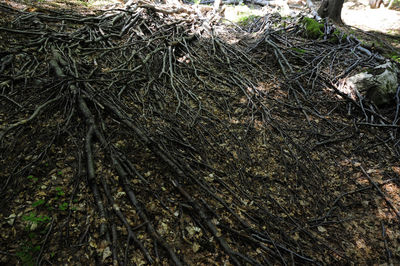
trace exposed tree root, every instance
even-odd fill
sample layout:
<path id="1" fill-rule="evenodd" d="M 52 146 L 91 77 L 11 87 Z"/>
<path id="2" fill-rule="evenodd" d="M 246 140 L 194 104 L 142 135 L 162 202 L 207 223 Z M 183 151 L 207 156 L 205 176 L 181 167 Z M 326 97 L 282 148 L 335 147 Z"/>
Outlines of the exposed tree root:
<path id="1" fill-rule="evenodd" d="M 54 251 L 64 261 L 94 262 L 114 264 L 222 264 L 228 261 L 234 265 L 311 264 L 347 263 L 354 258 L 353 249 L 347 249 L 358 233 L 341 232 L 346 225 L 347 203 L 371 200 L 371 194 L 362 194 L 371 188 L 355 181 L 361 174 L 354 166 L 359 161 L 367 162 L 364 167 L 385 169 L 385 175 L 394 181 L 396 174 L 389 171 L 399 157 L 398 112 L 391 108 L 380 110 L 365 99 L 355 99 L 339 90 L 338 82 L 354 70 L 376 64 L 382 59 L 371 53 L 364 53 L 355 39 L 307 41 L 301 38 L 301 30 L 295 23 L 286 28 L 270 28 L 266 22 L 251 43 L 243 39 L 234 45 L 228 43 L 218 22 L 218 14 L 186 6 L 174 8 L 138 1 L 121 9 L 102 12 L 96 15 L 61 14 L 51 10 L 27 13 L 0 4 L 0 11 L 13 18 L 11 25 L 1 25 L 0 30 L 12 36 L 10 47 L 1 54 L 7 58 L 0 63 L 1 109 L 1 180 L 2 215 L 8 217 L 17 202 L 26 200 L 23 191 L 29 184 L 20 183 L 28 176 L 47 176 L 41 186 L 34 187 L 31 200 L 43 199 L 50 204 L 57 204 L 51 193 L 61 184 L 69 188 L 68 215 L 59 203 L 60 212 L 53 216 L 40 245 L 40 253 L 35 253 L 37 264 L 57 263 L 51 255 Z M 22 209 L 16 224 L 22 226 L 28 210 Z M 394 246 L 397 240 L 385 241 L 387 250 Z M 0 254 L 10 254 L 18 248 L 0 250 Z M 387 256 L 374 254 L 370 257 L 385 261 Z M 55 169 L 67 169 L 64 176 L 55 174 Z M 373 186 L 379 190 L 388 183 L 378 184 L 373 180 Z M 394 228 L 394 224 L 384 220 L 386 228 Z M 39 207 L 38 212 L 45 214 L 51 210 Z M 385 158 L 376 160 L 375 150 Z M 11 262 L 16 259 L 8 256 L 4 261 Z M 364 175 L 372 182 L 367 172 L 361 168 Z M 394 211 L 398 203 L 390 201 Z M 337 234 L 343 242 L 335 241 Z M 72 210 L 76 201 L 79 208 Z M 378 223 L 379 233 L 383 224 Z"/>

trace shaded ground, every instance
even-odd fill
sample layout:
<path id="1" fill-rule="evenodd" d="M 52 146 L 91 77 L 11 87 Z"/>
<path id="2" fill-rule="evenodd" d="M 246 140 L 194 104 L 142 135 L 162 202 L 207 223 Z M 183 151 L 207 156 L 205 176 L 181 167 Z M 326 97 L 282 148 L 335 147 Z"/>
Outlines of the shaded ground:
<path id="1" fill-rule="evenodd" d="M 5 264 L 120 264 L 207 265 L 238 264 L 367 264 L 400 263 L 399 198 L 400 175 L 399 152 L 399 99 L 390 105 L 378 108 L 365 99 L 352 100 L 337 90 L 342 79 L 355 72 L 381 63 L 380 59 L 359 49 L 356 40 L 312 40 L 305 38 L 304 31 L 292 20 L 269 15 L 246 26 L 249 32 L 219 24 L 218 15 L 188 6 L 177 9 L 140 2 L 129 7 L 104 12 L 82 9 L 86 16 L 67 10 L 28 9 L 22 12 L 1 3 L 0 46 L 1 50 L 0 161 L 1 208 L 0 261 Z"/>

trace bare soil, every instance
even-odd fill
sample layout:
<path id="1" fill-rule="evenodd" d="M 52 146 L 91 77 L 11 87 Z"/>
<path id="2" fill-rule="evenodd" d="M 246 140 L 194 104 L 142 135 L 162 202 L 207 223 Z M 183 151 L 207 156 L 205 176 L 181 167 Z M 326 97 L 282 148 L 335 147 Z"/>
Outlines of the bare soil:
<path id="1" fill-rule="evenodd" d="M 359 28 L 365 31 L 372 31 L 395 35 L 400 35 L 400 10 L 391 10 L 386 8 L 382 5 L 377 9 L 371 9 L 368 4 L 368 0 L 360 0 L 358 1 L 345 1 L 342 12 L 342 18 L 345 24 Z"/>

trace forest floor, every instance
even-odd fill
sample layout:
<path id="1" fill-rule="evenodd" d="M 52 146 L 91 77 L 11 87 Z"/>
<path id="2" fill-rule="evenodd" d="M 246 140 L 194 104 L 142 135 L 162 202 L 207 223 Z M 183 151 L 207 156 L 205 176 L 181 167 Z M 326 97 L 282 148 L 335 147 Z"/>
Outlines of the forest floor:
<path id="1" fill-rule="evenodd" d="M 282 17 L 272 11 L 245 21 L 222 23 L 220 14 L 212 12 L 209 7 L 156 5 L 143 1 L 134 1 L 124 6 L 116 1 L 96 11 L 94 3 L 84 7 L 83 2 L 41 2 L 35 5 L 12 1 L 0 3 L 0 264 L 34 265 L 68 264 L 77 265 L 244 265 L 329 264 L 400 265 L 400 166 L 399 97 L 394 97 L 392 103 L 377 107 L 368 99 L 344 93 L 348 76 L 384 63 L 380 53 L 387 55 L 399 54 L 395 36 L 379 47 L 370 43 L 383 43 L 374 33 L 357 30 L 354 34 L 366 34 L 369 43 L 361 43 L 353 37 L 342 38 L 328 34 L 326 39 L 311 39 L 297 17 Z"/>

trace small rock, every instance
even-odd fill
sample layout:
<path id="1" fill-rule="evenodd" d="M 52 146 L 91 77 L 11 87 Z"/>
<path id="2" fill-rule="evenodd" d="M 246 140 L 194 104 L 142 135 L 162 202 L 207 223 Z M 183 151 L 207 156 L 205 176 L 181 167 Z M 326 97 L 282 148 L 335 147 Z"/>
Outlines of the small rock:
<path id="1" fill-rule="evenodd" d="M 394 100 L 394 96 L 398 88 L 399 84 L 397 77 L 400 71 L 395 64 L 388 61 L 387 63 L 377 66 L 371 70 L 367 72 L 357 74 L 347 79 L 347 85 L 355 92 L 359 98 L 361 93 L 361 95 L 368 98 L 377 105 L 381 105 L 389 103 Z"/>

